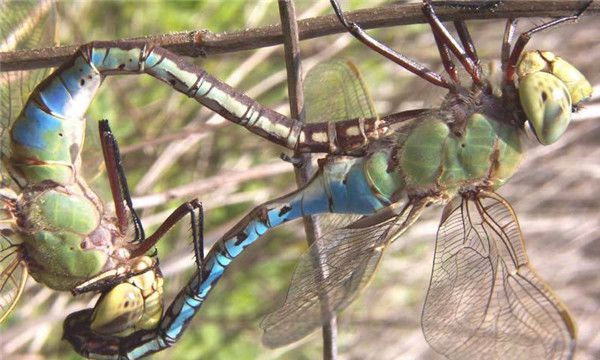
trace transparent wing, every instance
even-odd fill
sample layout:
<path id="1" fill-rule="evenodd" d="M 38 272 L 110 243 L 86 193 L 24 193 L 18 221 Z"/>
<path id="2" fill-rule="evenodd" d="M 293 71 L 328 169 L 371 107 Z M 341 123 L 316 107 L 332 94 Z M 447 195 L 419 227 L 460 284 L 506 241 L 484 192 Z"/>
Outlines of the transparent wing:
<path id="1" fill-rule="evenodd" d="M 317 64 L 307 72 L 304 82 L 305 108 L 305 120 L 309 123 L 324 121 L 334 122 L 357 118 L 373 118 L 377 116 L 369 93 L 356 66 L 351 61 L 338 59 Z M 337 214 L 315 215 L 320 233 L 324 234 L 345 226 L 359 219 L 361 215 Z"/>
<path id="2" fill-rule="evenodd" d="M 456 199 L 445 208 L 438 234 L 431 281 L 422 315 L 422 326 L 426 339 L 435 350 L 452 359 L 570 359 L 575 345 L 575 328 L 567 310 L 547 285 L 535 272 L 529 263 L 525 250 L 523 237 L 515 213 L 508 203 L 497 194 L 482 192 L 475 198 Z"/>
<path id="3" fill-rule="evenodd" d="M 16 304 L 23 291 L 28 276 L 27 268 L 22 260 L 19 246 L 12 244 L 3 234 L 0 238 L 0 323 L 8 316 Z"/>
<path id="4" fill-rule="evenodd" d="M 371 98 L 359 72 L 355 65 L 351 61 L 335 60 L 318 64 L 309 71 L 304 82 L 305 106 L 306 122 L 328 121 L 333 122 L 356 118 L 373 118 L 377 117 Z"/>
<path id="5" fill-rule="evenodd" d="M 0 51 L 5 52 L 32 48 L 53 46 L 56 30 L 56 11 L 54 2 L 47 0 L 39 1 L 8 1 L 0 3 Z M 19 113 L 24 103 L 35 86 L 45 78 L 50 69 L 42 69 L 33 71 L 0 72 L 0 150 L 5 158 L 8 139 L 8 130 L 13 120 Z M 4 168 L 2 168 L 2 180 L 9 180 Z"/>
<path id="6" fill-rule="evenodd" d="M 264 329 L 263 343 L 270 347 L 278 347 L 298 340 L 306 336 L 352 302 L 361 291 L 369 282 L 376 269 L 386 245 L 405 230 L 418 218 L 424 207 L 424 201 L 402 207 L 397 203 L 371 216 L 363 218 L 351 225 L 337 229 L 325 234 L 313 244 L 301 258 L 293 276 L 286 300 L 280 308 L 266 317 L 260 326 Z"/>

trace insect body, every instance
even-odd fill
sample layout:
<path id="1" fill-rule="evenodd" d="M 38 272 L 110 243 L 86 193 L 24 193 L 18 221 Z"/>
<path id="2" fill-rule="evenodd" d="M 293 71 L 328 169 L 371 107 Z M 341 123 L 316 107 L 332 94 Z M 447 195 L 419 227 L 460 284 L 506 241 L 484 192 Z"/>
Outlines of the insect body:
<path id="1" fill-rule="evenodd" d="M 456 23 L 463 47 L 447 34 L 428 3 L 422 7 L 434 32 L 449 80 L 374 41 L 356 25 L 346 20 L 334 1 L 337 15 L 351 33 L 371 47 L 435 85 L 448 89 L 448 94 L 438 109 L 421 109 L 377 118 L 371 108 L 348 112 L 348 119 L 334 123 L 318 122 L 304 125 L 266 108 L 167 51 L 147 44 L 98 42 L 83 46 L 71 59 L 41 85 L 27 106 L 35 106 L 39 99 L 59 99 L 74 106 L 65 108 L 81 118 L 105 75 L 124 73 L 149 73 L 230 120 L 275 143 L 300 151 L 328 153 L 314 178 L 302 189 L 257 207 L 224 236 L 209 252 L 198 270 L 169 307 L 155 329 L 144 329 L 118 338 L 97 333 L 103 322 L 89 310 L 72 314 L 65 321 L 65 335 L 78 352 L 88 356 L 114 358 L 136 358 L 156 352 L 175 343 L 231 262 L 270 228 L 305 215 L 329 213 L 355 214 L 363 216 L 325 234 L 301 259 L 284 305 L 264 320 L 264 343 L 277 347 L 302 338 L 351 302 L 369 281 L 387 245 L 405 231 L 431 203 L 447 203 L 438 233 L 432 278 L 423 313 L 423 331 L 432 347 L 450 358 L 515 358 L 527 350 L 533 358 L 566 359 L 572 356 L 576 333 L 569 313 L 529 264 L 516 217 L 510 205 L 494 191 L 515 173 L 523 153 L 521 138 L 528 120 L 541 143 L 552 143 L 564 132 L 572 109 L 592 91 L 584 77 L 572 66 L 548 52 L 523 52 L 526 41 L 521 37 L 510 52 L 510 36 L 505 36 L 502 83 L 494 84 L 482 75 L 477 56 L 464 22 Z M 56 176 L 66 179 L 77 159 L 70 150 L 75 142 L 60 142 Z M 18 153 L 11 163 L 19 183 L 28 184 L 30 164 Z M 17 133 L 37 121 L 29 118 L 13 127 L 13 147 L 34 147 Z M 454 53 L 474 82 L 469 87 L 460 84 L 449 53 Z M 63 139 L 61 135 L 76 136 L 69 123 L 62 123 L 45 134 Z M 141 256 L 157 241 L 156 237 L 131 250 L 129 257 Z M 352 66 L 338 64 L 339 72 L 352 73 Z M 508 21 L 507 34 L 512 33 L 515 21 Z M 352 103 L 354 94 L 341 103 Z M 493 88 L 501 88 L 501 95 L 495 95 Z M 45 180 L 36 174 L 36 183 Z"/>
<path id="2" fill-rule="evenodd" d="M 164 233 L 185 215 L 201 209 L 197 200 L 184 204 L 151 236 L 147 238 L 132 206 L 116 142 L 106 121 L 101 121 L 100 130 L 104 157 L 116 211 L 110 212 L 82 178 L 81 153 L 86 122 L 83 116 L 93 95 L 86 91 L 100 86 L 100 77 L 79 77 L 79 68 L 64 66 L 35 88 L 19 113 L 15 115 L 16 103 L 10 90 L 25 91 L 11 87 L 11 80 L 26 77 L 10 74 L 2 78 L 2 125 L 3 186 L 8 185 L 10 177 L 14 183 L 12 187 L 2 187 L 0 194 L 0 206 L 2 213 L 2 237 L 0 241 L 0 321 L 7 317 L 21 296 L 28 273 L 37 281 L 57 290 L 69 290 L 75 293 L 100 290 L 103 294 L 94 311 L 90 327 L 98 333 L 113 336 L 125 336 L 138 330 L 154 330 L 163 315 L 162 278 L 156 258 L 145 254 Z M 194 219 L 194 236 L 198 235 L 197 225 Z M 47 11 L 45 3 L 40 3 L 42 10 Z M 19 16 L 27 11 L 14 11 Z"/>

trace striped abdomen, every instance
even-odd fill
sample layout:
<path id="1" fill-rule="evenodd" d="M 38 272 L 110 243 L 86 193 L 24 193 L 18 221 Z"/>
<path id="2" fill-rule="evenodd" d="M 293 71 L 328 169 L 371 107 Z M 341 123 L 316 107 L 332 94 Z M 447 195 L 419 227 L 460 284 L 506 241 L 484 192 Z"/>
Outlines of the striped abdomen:
<path id="1" fill-rule="evenodd" d="M 85 123 L 83 117 L 98 89 L 104 76 L 123 73 L 147 73 L 169 84 L 175 89 L 189 96 L 228 119 L 271 141 L 291 149 L 308 152 L 348 153 L 363 148 L 370 139 L 378 139 L 380 123 L 377 119 L 356 119 L 334 123 L 323 122 L 305 125 L 265 107 L 209 75 L 201 69 L 187 62 L 164 49 L 141 43 L 97 42 L 82 46 L 70 60 L 64 64 L 38 86 L 28 100 L 23 110 L 12 126 L 10 163 L 12 172 L 22 186 L 44 180 L 51 180 L 63 184 L 71 182 L 79 170 Z"/>

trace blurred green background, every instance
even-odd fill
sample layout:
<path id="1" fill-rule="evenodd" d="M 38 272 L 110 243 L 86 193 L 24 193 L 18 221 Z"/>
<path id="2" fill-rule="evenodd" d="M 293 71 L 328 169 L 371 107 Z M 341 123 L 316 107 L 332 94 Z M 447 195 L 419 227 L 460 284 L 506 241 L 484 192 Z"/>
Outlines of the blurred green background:
<path id="1" fill-rule="evenodd" d="M 292 166 L 278 159 L 284 150 L 215 115 L 161 82 L 146 76 L 108 77 L 89 111 L 84 160 L 85 177 L 108 204 L 111 198 L 100 160 L 96 121 L 108 118 L 121 147 L 130 187 L 148 234 L 160 224 L 175 207 L 196 196 L 206 205 L 206 246 L 210 246 L 253 207 L 295 189 Z M 562 140 L 549 147 L 534 147 L 514 180 L 499 191 L 511 202 L 520 218 L 533 264 L 570 308 L 579 326 L 579 359 L 600 359 L 600 259 L 600 111 L 597 95 Z M 155 355 L 154 359 L 320 359 L 321 344 L 319 333 L 286 348 L 271 350 L 261 345 L 259 324 L 262 317 L 282 301 L 297 258 L 306 248 L 301 222 L 294 222 L 271 232 L 238 259 L 217 286 L 177 346 Z M 440 208 L 432 209 L 388 252 L 375 279 L 362 297 L 340 316 L 339 345 L 341 359 L 441 359 L 425 343 L 419 325 L 420 311 L 428 284 Z M 75 44 L 200 29 L 216 32 L 237 30 L 280 22 L 277 1 L 205 1 L 61 1 L 57 4 L 60 44 Z M 3 359 L 65 359 L 78 357 L 61 338 L 63 318 L 72 311 L 93 305 L 92 296 L 73 298 L 69 294 L 54 292 L 30 280 L 22 299 L 8 321 L 0 326 L 0 354 Z M 300 43 L 305 69 L 335 56 L 355 61 L 371 90 L 376 108 L 381 114 L 438 104 L 443 93 L 361 46 L 347 34 L 329 36 Z M 210 73 L 287 116 L 287 88 L 282 46 L 225 54 L 192 60 Z M 535 37 L 529 47 L 553 50 L 579 67 L 599 93 L 600 77 L 600 29 L 592 16 Z M 166 298 L 169 303 L 194 271 L 189 225 L 185 222 L 161 240 L 158 249 L 165 280 Z M 424 24 L 369 31 L 403 53 L 437 69 L 441 69 L 432 35 Z M 494 59 L 499 53 L 504 21 L 473 21 L 469 23 L 481 58 Z M 297 13 L 303 18 L 332 13 L 327 1 L 297 1 Z M 378 5 L 371 1 L 342 2 L 346 10 Z M 529 28 L 540 21 L 524 20 L 521 28 Z"/>

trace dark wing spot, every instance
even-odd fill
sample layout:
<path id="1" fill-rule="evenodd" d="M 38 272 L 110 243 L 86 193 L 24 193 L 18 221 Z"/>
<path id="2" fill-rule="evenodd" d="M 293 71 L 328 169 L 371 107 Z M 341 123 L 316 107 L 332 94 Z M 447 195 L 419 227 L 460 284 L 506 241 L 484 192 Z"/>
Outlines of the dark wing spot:
<path id="1" fill-rule="evenodd" d="M 466 146 L 466 144 L 462 143 L 461 146 L 463 148 L 467 147 Z"/>
<path id="2" fill-rule="evenodd" d="M 548 99 L 548 95 L 544 90 L 541 94 L 542 100 L 544 102 Z"/>
<path id="3" fill-rule="evenodd" d="M 121 70 L 125 68 L 125 64 L 120 64 L 118 67 L 119 70 Z"/>
<path id="4" fill-rule="evenodd" d="M 61 137 L 63 137 L 63 133 L 59 133 L 57 134 Z"/>
<path id="5" fill-rule="evenodd" d="M 85 85 L 85 80 L 83 79 L 80 80 L 80 85 L 83 86 Z"/>
<path id="6" fill-rule="evenodd" d="M 126 301 L 124 304 L 125 309 L 126 308 L 129 307 L 129 301 Z"/>

